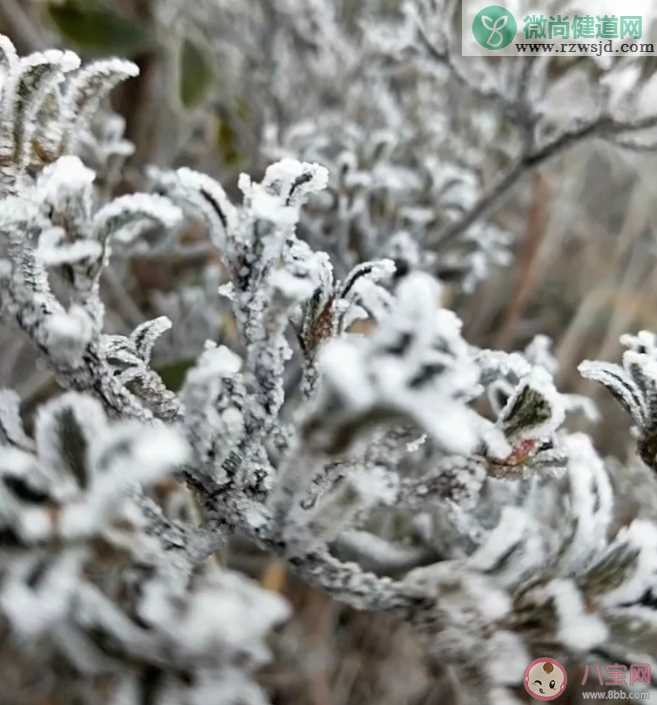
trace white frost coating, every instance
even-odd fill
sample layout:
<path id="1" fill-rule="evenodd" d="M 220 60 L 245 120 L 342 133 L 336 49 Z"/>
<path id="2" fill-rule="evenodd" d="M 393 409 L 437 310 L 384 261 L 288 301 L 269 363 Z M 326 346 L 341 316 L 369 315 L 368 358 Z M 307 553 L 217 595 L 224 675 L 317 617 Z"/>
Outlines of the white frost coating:
<path id="1" fill-rule="evenodd" d="M 181 618 L 177 617 L 175 595 L 169 595 L 159 586 L 154 584 L 147 589 L 141 611 L 143 618 L 150 622 L 159 623 L 181 647 L 199 655 L 210 649 L 224 650 L 234 644 L 241 643 L 249 656 L 260 662 L 266 654 L 260 642 L 262 636 L 275 624 L 285 619 L 290 611 L 283 599 L 274 593 L 263 591 L 250 581 L 226 571 L 211 577 L 208 585 L 197 592 L 193 607 Z"/>
<path id="2" fill-rule="evenodd" d="M 87 168 L 77 156 L 64 156 L 45 168 L 37 181 L 37 196 L 55 207 L 63 207 L 65 199 L 74 196 L 89 189 L 95 180 L 95 174 L 92 170 Z"/>
<path id="3" fill-rule="evenodd" d="M 474 452 L 480 439 L 477 429 L 477 416 L 470 410 L 445 401 L 441 406 L 441 412 L 439 416 L 427 405 L 423 404 L 419 410 L 415 411 L 414 416 L 446 451 L 466 455 Z M 413 414 L 413 399 L 408 397 L 408 412 Z"/>
<path id="4" fill-rule="evenodd" d="M 406 449 L 409 453 L 413 453 L 418 451 L 426 443 L 427 437 L 426 433 L 418 436 L 415 440 L 411 441 L 406 444 Z"/>
<path id="5" fill-rule="evenodd" d="M 374 401 L 374 395 L 364 377 L 364 362 L 360 354 L 349 341 L 337 339 L 327 343 L 320 353 L 319 364 L 320 369 L 326 382 L 336 387 L 340 394 L 344 398 L 347 405 L 355 410 L 366 407 Z"/>
<path id="6" fill-rule="evenodd" d="M 222 412 L 221 417 L 222 421 L 230 435 L 234 437 L 241 437 L 245 431 L 243 415 L 236 409 L 234 407 L 230 407 Z"/>
<path id="7" fill-rule="evenodd" d="M 236 294 L 234 285 L 231 281 L 218 287 L 217 292 L 219 295 L 233 302 L 236 302 Z"/>
<path id="8" fill-rule="evenodd" d="M 205 350 L 201 357 L 202 366 L 210 373 L 221 377 L 225 376 L 228 377 L 236 374 L 240 371 L 242 364 L 241 358 L 224 345 L 218 346 L 211 341 L 207 341 Z"/>
<path id="9" fill-rule="evenodd" d="M 526 534 L 529 520 L 526 513 L 522 510 L 514 507 L 505 507 L 502 511 L 500 520 L 496 527 L 491 531 L 483 545 L 469 558 L 468 563 L 472 568 L 482 572 L 490 571 L 499 560 L 509 552 L 514 546 L 518 545 Z"/>
<path id="10" fill-rule="evenodd" d="M 6 389 L 0 389 L 0 444 L 10 443 L 24 449 L 31 449 L 33 446 L 31 439 L 27 436 L 23 428 L 20 415 L 20 399 L 16 393 L 12 390 Z M 7 462 L 8 467 L 22 464 L 18 461 Z M 15 450 L 5 447 L 3 456 Z M 16 449 L 16 453 L 22 453 Z"/>
<path id="11" fill-rule="evenodd" d="M 482 439 L 486 446 L 489 456 L 497 460 L 502 460 L 508 457 L 512 452 L 512 447 L 500 429 L 491 423 L 485 423 L 481 435 Z"/>
<path id="12" fill-rule="evenodd" d="M 628 574 L 620 586 L 604 595 L 603 600 L 605 605 L 611 605 L 625 604 L 640 600 L 645 594 L 647 589 L 654 589 L 657 572 L 657 529 L 651 521 L 635 519 L 630 525 L 621 529 L 618 533 L 616 540 L 619 546 L 626 545 L 629 553 L 636 551 L 638 555 L 635 560 L 631 562 Z"/>
<path id="13" fill-rule="evenodd" d="M 429 275 L 416 273 L 405 278 L 400 284 L 390 310 L 382 319 L 374 335 L 369 338 L 348 338 L 330 341 L 320 353 L 319 366 L 326 384 L 332 387 L 345 404 L 355 412 L 378 406 L 392 411 L 399 410 L 413 418 L 443 446 L 452 452 L 466 454 L 472 452 L 480 440 L 484 426 L 480 417 L 457 400 L 478 390 L 479 371 L 470 355 L 469 348 L 460 335 L 461 322 L 452 312 L 437 308 L 440 287 Z M 391 272 L 390 265 L 384 261 L 381 274 Z"/>
<path id="14" fill-rule="evenodd" d="M 586 565 L 592 557 L 602 551 L 607 543 L 607 533 L 613 517 L 613 491 L 603 464 L 594 451 L 590 439 L 582 434 L 575 434 L 566 438 L 565 443 L 569 458 L 568 469 L 568 479 L 570 486 L 570 512 L 577 517 L 576 531 L 565 558 L 573 569 L 580 569 Z"/>
<path id="15" fill-rule="evenodd" d="M 186 461 L 189 457 L 189 449 L 183 438 L 175 434 L 165 432 L 161 429 L 155 429 L 141 430 L 137 442 L 134 446 L 132 452 L 137 464 L 135 477 L 127 476 L 127 479 L 150 484 L 167 474 L 176 466 Z"/>
<path id="16" fill-rule="evenodd" d="M 644 354 L 650 355 L 652 357 L 657 357 L 657 336 L 652 331 L 641 330 L 635 335 L 625 334 L 620 337 L 620 344 L 636 352 L 643 350 Z"/>
<path id="17" fill-rule="evenodd" d="M 556 374 L 558 370 L 558 361 L 551 351 L 552 343 L 551 338 L 545 335 L 536 335 L 525 349 L 525 356 L 531 364 L 543 367 L 546 371 L 552 375 Z"/>
<path id="18" fill-rule="evenodd" d="M 325 189 L 328 184 L 328 170 L 319 164 L 302 162 L 292 159 L 284 159 L 266 168 L 263 184 L 266 188 L 273 189 L 277 192 L 289 196 L 291 191 L 292 202 L 296 205 L 300 204 L 304 195 Z"/>
<path id="19" fill-rule="evenodd" d="M 162 225 L 167 228 L 171 228 L 177 225 L 182 219 L 182 213 L 180 209 L 171 203 L 169 199 L 161 196 L 148 194 L 130 194 L 118 198 L 102 208 L 95 215 L 93 225 L 97 237 L 106 236 L 106 230 L 110 222 L 115 220 L 119 221 L 121 226 L 127 221 L 138 218 L 146 218 Z"/>
<path id="20" fill-rule="evenodd" d="M 0 608 L 7 616 L 13 628 L 24 638 L 29 639 L 37 637 L 52 629 L 65 618 L 76 589 L 76 580 L 77 564 L 80 558 L 79 554 L 73 551 L 48 571 L 38 590 L 32 590 L 16 577 L 7 584 L 0 594 Z M 29 572 L 30 566 L 28 562 L 22 567 L 25 573 Z"/>
<path id="21" fill-rule="evenodd" d="M 19 70 L 24 70 L 29 67 L 52 64 L 58 66 L 61 71 L 66 72 L 70 72 L 80 67 L 80 59 L 75 53 L 70 51 L 51 50 L 47 50 L 43 52 L 33 54 L 20 60 L 19 66 Z"/>
<path id="22" fill-rule="evenodd" d="M 254 183 L 248 175 L 240 174 L 238 185 L 250 210 L 256 218 L 269 221 L 283 228 L 289 228 L 295 225 L 299 217 L 299 208 L 308 194 L 324 189 L 328 182 L 328 174 L 326 169 L 316 164 L 303 163 L 290 159 L 285 159 L 267 168 L 263 183 Z"/>
<path id="23" fill-rule="evenodd" d="M 140 72 L 138 65 L 133 62 L 124 59 L 110 58 L 111 59 L 98 60 L 89 64 L 80 71 L 71 81 L 70 86 L 73 90 L 82 84 L 85 84 L 90 76 L 102 75 L 115 76 L 125 78 L 137 77 Z"/>
<path id="24" fill-rule="evenodd" d="M 252 213 L 258 219 L 269 221 L 282 227 L 289 227 L 295 225 L 298 220 L 298 212 L 294 207 L 282 205 L 279 195 L 272 195 L 263 190 L 261 185 L 257 184 L 252 186 L 249 195 Z"/>
<path id="25" fill-rule="evenodd" d="M 97 438 L 104 430 L 106 423 L 106 416 L 100 403 L 94 399 L 72 392 L 63 395 L 44 405 L 40 408 L 35 421 L 35 437 L 37 453 L 42 463 L 55 469 L 64 476 L 67 458 L 70 452 L 65 444 L 67 433 L 75 437 L 79 430 L 86 439 Z M 66 494 L 79 491 L 74 489 L 73 478 L 68 477 L 61 485 Z M 87 455 L 83 447 L 81 451 Z"/>
<path id="26" fill-rule="evenodd" d="M 490 678 L 495 683 L 512 687 L 521 682 L 525 669 L 523 665 L 531 662 L 531 658 L 522 640 L 515 633 L 500 630 L 493 636 L 490 651 L 490 657 L 487 661 L 486 668 Z M 497 705 L 501 705 L 505 700 L 497 698 L 491 701 Z"/>
<path id="27" fill-rule="evenodd" d="M 315 288 L 314 284 L 311 280 L 298 277 L 284 270 L 278 270 L 271 274 L 270 281 L 273 287 L 281 292 L 288 300 L 300 302 L 305 300 L 311 296 Z"/>
<path id="28" fill-rule="evenodd" d="M 354 484 L 357 489 L 363 496 L 365 505 L 370 504 L 373 506 L 379 503 L 383 505 L 391 506 L 395 503 L 398 493 L 399 478 L 380 467 L 358 469 L 350 474 L 350 479 Z"/>
<path id="29" fill-rule="evenodd" d="M 565 416 L 565 410 L 564 405 L 549 373 L 543 367 L 534 367 L 521 381 L 513 396 L 511 396 L 501 414 L 502 421 L 507 424 L 512 420 L 511 415 L 517 407 L 518 403 L 529 390 L 543 398 L 547 419 L 537 415 L 535 420 L 512 434 L 520 438 L 541 438 L 549 436 L 563 423 Z"/>
<path id="30" fill-rule="evenodd" d="M 44 325 L 44 331 L 47 338 L 48 344 L 52 346 L 52 354 L 58 359 L 63 359 L 68 356 L 74 364 L 79 364 L 81 357 L 94 334 L 95 330 L 94 323 L 87 311 L 79 305 L 74 304 L 68 311 L 57 311 L 48 318 Z"/>
<path id="31" fill-rule="evenodd" d="M 226 220 L 228 228 L 235 228 L 237 220 L 237 210 L 230 201 L 222 187 L 213 179 L 206 175 L 188 168 L 182 167 L 175 172 L 183 188 L 192 191 L 204 192 L 217 202 L 216 203 Z"/>
<path id="32" fill-rule="evenodd" d="M 558 617 L 558 636 L 564 644 L 575 651 L 586 652 L 604 642 L 608 634 L 608 630 L 601 618 L 589 612 L 585 605 L 580 592 L 572 580 L 561 579 L 552 581 L 546 589 L 553 598 Z"/>
<path id="33" fill-rule="evenodd" d="M 47 267 L 57 266 L 63 264 L 71 264 L 88 260 L 97 260 L 102 254 L 102 247 L 99 242 L 84 240 L 70 244 L 59 244 L 56 246 L 39 246 L 36 252 L 39 260 Z"/>
<path id="34" fill-rule="evenodd" d="M 36 216 L 37 212 L 36 201 L 18 196 L 10 196 L 0 200 L 0 229 L 6 229 L 19 223 L 28 222 Z"/>

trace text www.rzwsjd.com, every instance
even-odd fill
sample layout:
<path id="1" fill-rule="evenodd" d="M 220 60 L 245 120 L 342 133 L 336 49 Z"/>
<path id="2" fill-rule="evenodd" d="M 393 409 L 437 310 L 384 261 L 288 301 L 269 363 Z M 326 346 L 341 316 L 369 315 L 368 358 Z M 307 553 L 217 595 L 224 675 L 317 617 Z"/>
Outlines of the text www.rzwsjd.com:
<path id="1" fill-rule="evenodd" d="M 594 43 L 565 42 L 561 43 L 513 43 L 518 54 L 588 54 L 592 55 L 613 54 L 655 54 L 655 43 L 649 43 L 628 42 L 616 43 L 610 41 L 602 42 Z"/>

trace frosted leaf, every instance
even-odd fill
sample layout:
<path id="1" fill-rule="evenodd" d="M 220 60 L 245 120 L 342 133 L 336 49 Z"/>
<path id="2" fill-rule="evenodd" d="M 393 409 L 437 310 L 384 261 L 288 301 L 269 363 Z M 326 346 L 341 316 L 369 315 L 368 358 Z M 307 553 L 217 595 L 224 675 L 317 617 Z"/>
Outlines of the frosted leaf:
<path id="1" fill-rule="evenodd" d="M 638 389 L 634 383 L 618 365 L 608 363 L 589 361 L 584 361 L 579 365 L 578 370 L 583 377 L 603 384 L 625 408 L 636 423 L 642 424 L 645 419 L 645 408 Z"/>
<path id="2" fill-rule="evenodd" d="M 51 267 L 60 266 L 64 264 L 73 264 L 98 260 L 103 254 L 102 246 L 98 242 L 90 241 L 78 241 L 71 244 L 59 244 L 56 246 L 40 246 L 36 252 L 39 261 L 47 267 Z"/>
<path id="3" fill-rule="evenodd" d="M 283 536 L 291 555 L 303 553 L 335 540 L 339 534 L 351 525 L 357 515 L 367 509 L 368 499 L 374 504 L 376 500 L 367 489 L 362 478 L 350 476 L 343 479 L 318 499 L 310 511 L 298 509 L 290 513 L 286 518 Z"/>
<path id="4" fill-rule="evenodd" d="M 501 351 L 485 350 L 481 350 L 476 357 L 477 361 L 482 371 L 482 383 L 487 385 L 500 378 L 507 379 L 513 387 L 523 377 L 531 372 L 532 366 L 524 356 L 517 352 L 511 353 L 506 353 Z"/>
<path id="5" fill-rule="evenodd" d="M 607 536 L 613 517 L 614 501 L 611 483 L 603 464 L 596 454 L 589 439 L 582 434 L 574 434 L 564 439 L 565 449 L 568 455 L 569 511 L 575 521 L 575 530 L 562 559 L 572 569 L 581 569 L 589 563 L 593 556 L 604 550 L 607 543 Z"/>
<path id="6" fill-rule="evenodd" d="M 267 221 L 282 227 L 290 227 L 295 225 L 298 220 L 299 214 L 293 207 L 283 205 L 279 196 L 270 194 L 261 189 L 260 185 L 254 185 L 249 189 L 248 198 L 248 205 L 250 210 L 255 218 L 260 220 Z"/>
<path id="7" fill-rule="evenodd" d="M 30 438 L 26 435 L 22 424 L 20 412 L 20 400 L 17 394 L 11 390 L 0 389 L 0 444 L 5 445 L 9 445 L 28 450 L 32 449 L 34 445 Z"/>
<path id="8" fill-rule="evenodd" d="M 0 35 L 0 67 L 7 76 L 15 67 L 18 61 L 18 57 L 14 46 L 10 39 L 4 35 Z"/>
<path id="9" fill-rule="evenodd" d="M 314 290 L 313 283 L 305 279 L 296 276 L 284 270 L 278 270 L 271 275 L 270 282 L 273 288 L 281 292 L 288 301 L 295 302 L 301 302 L 309 298 L 312 294 Z"/>
<path id="10" fill-rule="evenodd" d="M 241 367 L 242 363 L 241 359 L 234 353 L 225 346 L 217 346 L 209 340 L 206 349 L 201 356 L 196 367 L 187 374 L 191 375 L 195 368 L 205 376 L 229 377 L 238 373 Z"/>
<path id="11" fill-rule="evenodd" d="M 162 334 L 170 329 L 172 325 L 171 321 L 165 316 L 145 322 L 137 327 L 129 337 L 137 353 L 145 363 L 149 363 L 154 345 Z"/>
<path id="12" fill-rule="evenodd" d="M 302 163 L 292 159 L 284 159 L 267 168 L 262 185 L 269 192 L 283 200 L 285 206 L 300 206 L 307 195 L 325 189 L 328 183 L 328 172 L 326 168 L 318 164 Z"/>
<path id="13" fill-rule="evenodd" d="M 69 360 L 76 365 L 80 363 L 87 346 L 92 339 L 95 332 L 95 323 L 87 311 L 79 305 L 74 305 L 67 311 L 61 310 L 53 313 L 45 322 L 44 329 L 52 358 L 59 361 Z"/>
<path id="14" fill-rule="evenodd" d="M 480 393 L 478 370 L 471 357 L 470 349 L 460 335 L 460 320 L 452 313 L 438 308 L 438 284 L 426 275 L 413 273 L 402 280 L 388 314 L 382 318 L 374 335 L 365 339 L 354 338 L 330 341 L 321 352 L 319 364 L 324 384 L 324 403 L 344 410 L 344 422 L 354 433 L 360 422 L 353 415 L 362 415 L 362 423 L 366 423 L 369 414 L 383 417 L 401 413 L 412 417 L 445 448 L 457 453 L 470 453 L 478 444 L 485 426 L 481 417 L 464 405 L 463 400 L 469 401 Z M 331 424 L 330 419 L 325 419 L 326 431 Z"/>
<path id="15" fill-rule="evenodd" d="M 155 184 L 172 198 L 176 202 L 183 204 L 190 204 L 199 210 L 205 217 L 210 224 L 210 233 L 212 240 L 216 247 L 223 249 L 227 232 L 233 230 L 237 225 L 238 218 L 236 209 L 228 198 L 224 190 L 217 181 L 206 175 L 188 168 L 184 167 L 174 172 L 167 172 L 151 169 L 149 173 Z"/>
<path id="16" fill-rule="evenodd" d="M 31 135 L 34 129 L 34 122 L 41 103 L 47 95 L 63 78 L 65 73 L 73 70 L 79 66 L 79 59 L 74 53 L 67 51 L 49 50 L 20 59 L 8 75 L 3 85 L 2 100 L 3 115 L 0 121 L 0 151 L 6 155 L 11 155 L 20 167 L 24 166 L 28 160 Z"/>
<path id="17" fill-rule="evenodd" d="M 657 359 L 657 336 L 649 331 L 643 330 L 635 335 L 625 334 L 620 337 L 620 341 L 623 346 L 637 353 L 646 354 Z"/>
<path id="18" fill-rule="evenodd" d="M 90 196 L 90 190 L 95 178 L 95 173 L 86 167 L 77 156 L 63 156 L 43 170 L 37 181 L 36 189 L 37 197 L 59 211 L 65 211 L 69 204 L 69 199 Z"/>
<path id="19" fill-rule="evenodd" d="M 485 445 L 487 455 L 492 458 L 501 459 L 507 458 L 512 452 L 512 447 L 503 432 L 497 427 L 492 424 L 485 426 L 482 432 L 482 439 Z"/>
<path id="20" fill-rule="evenodd" d="M 623 344 L 630 348 L 623 353 L 622 367 L 608 363 L 585 361 L 578 368 L 583 377 L 603 384 L 622 405 L 630 415 L 636 427 L 638 436 L 638 451 L 643 461 L 650 467 L 655 467 L 657 460 L 657 357 L 655 353 L 655 338 L 653 334 L 642 330 L 637 336 L 626 335 L 622 337 Z"/>
<path id="21" fill-rule="evenodd" d="M 206 577 L 195 591 L 193 600 L 188 601 L 181 614 L 178 597 L 166 591 L 161 584 L 152 583 L 146 591 L 140 609 L 141 616 L 148 623 L 169 634 L 172 643 L 193 658 L 209 652 L 231 653 L 233 646 L 239 644 L 244 657 L 256 665 L 266 660 L 267 652 L 262 640 L 265 632 L 288 616 L 288 609 L 283 599 L 274 593 L 265 591 L 247 579 L 227 571 L 221 571 Z"/>
<path id="22" fill-rule="evenodd" d="M 313 373 L 315 358 L 321 344 L 326 340 L 346 331 L 355 320 L 369 318 L 376 320 L 383 318 L 392 306 L 393 298 L 378 282 L 389 279 L 395 271 L 395 265 L 390 259 L 362 263 L 351 270 L 344 281 L 334 282 L 332 266 L 326 254 L 305 252 L 310 249 L 304 244 L 293 249 L 298 259 L 289 265 L 292 270 L 302 272 L 314 282 L 315 288 L 303 308 L 299 339 L 308 367 L 307 372 Z"/>
<path id="23" fill-rule="evenodd" d="M 565 646 L 575 651 L 582 652 L 589 652 L 606 640 L 608 633 L 607 627 L 602 619 L 589 611 L 580 592 L 572 581 L 563 579 L 552 581 L 548 587 L 548 591 L 554 600 L 554 604 L 558 620 L 558 637 Z"/>
<path id="24" fill-rule="evenodd" d="M 69 493 L 76 485 L 79 490 L 85 490 L 91 482 L 91 470 L 89 462 L 89 448 L 106 426 L 106 418 L 100 403 L 86 396 L 71 392 L 43 405 L 39 410 L 35 425 L 35 437 L 38 456 L 45 465 L 56 470 L 65 481 L 62 486 Z"/>
<path id="25" fill-rule="evenodd" d="M 340 298 L 350 302 L 361 302 L 367 310 L 371 310 L 374 318 L 378 320 L 392 303 L 392 297 L 383 289 L 377 285 L 380 281 L 390 280 L 396 271 L 395 263 L 391 260 L 385 259 L 376 261 L 365 262 L 351 270 L 343 282 L 338 283 L 336 287 Z"/>
<path id="26" fill-rule="evenodd" d="M 553 433 L 563 422 L 565 414 L 564 406 L 552 382 L 550 375 L 542 368 L 534 368 L 521 382 L 501 413 L 500 424 L 509 438 L 544 438 Z"/>
<path id="27" fill-rule="evenodd" d="M 143 428 L 133 423 L 126 424 L 115 424 L 105 436 L 93 445 L 90 455 L 90 462 L 96 474 L 96 482 L 102 481 L 110 491 L 113 482 L 117 482 L 122 478 L 124 483 L 133 482 L 153 483 L 171 471 L 188 458 L 188 449 L 183 439 L 170 429 L 150 427 Z"/>
<path id="28" fill-rule="evenodd" d="M 530 539 L 532 529 L 530 520 L 525 511 L 512 507 L 504 507 L 497 525 L 490 533 L 481 547 L 469 558 L 468 563 L 472 568 L 485 573 L 490 573 L 509 569 L 509 565 L 513 564 L 511 570 L 519 575 L 527 566 L 527 552 L 523 545 Z M 537 560 L 529 557 L 530 565 Z"/>
<path id="29" fill-rule="evenodd" d="M 420 265 L 421 257 L 420 247 L 417 242 L 408 231 L 401 231 L 393 236 L 386 245 L 385 254 L 392 259 L 409 270 L 415 269 Z"/>
<path id="30" fill-rule="evenodd" d="M 32 588 L 27 580 L 22 580 L 25 576 L 14 574 L 0 592 L 0 610 L 8 619 L 13 629 L 24 639 L 32 639 L 46 633 L 65 620 L 76 591 L 78 566 L 82 557 L 79 552 L 72 551 L 68 556 L 64 556 L 60 561 L 41 567 L 41 579 L 37 589 Z M 26 563 L 23 567 L 24 571 L 34 570 L 35 566 Z"/>
<path id="31" fill-rule="evenodd" d="M 327 384 L 334 384 L 349 407 L 356 409 L 360 407 L 364 408 L 373 402 L 374 396 L 367 383 L 361 376 L 363 363 L 358 353 L 349 342 L 337 340 L 328 344 L 323 351 L 320 358 L 320 367 Z"/>
<path id="32" fill-rule="evenodd" d="M 70 121 L 68 147 L 72 147 L 79 134 L 108 93 L 120 82 L 139 74 L 139 68 L 132 62 L 116 59 L 110 59 L 93 62 L 89 64 L 82 69 L 69 81 L 65 96 L 65 120 Z"/>
<path id="33" fill-rule="evenodd" d="M 177 225 L 182 219 L 182 214 L 179 208 L 173 205 L 169 199 L 157 195 L 141 194 L 132 194 L 119 197 L 102 208 L 96 213 L 93 220 L 94 236 L 98 241 L 103 241 L 110 236 L 114 235 L 120 238 L 122 229 L 141 221 L 145 221 L 145 225 L 159 225 L 165 228 L 171 228 Z M 135 233 L 131 231 L 131 239 Z"/>
<path id="34" fill-rule="evenodd" d="M 187 412 L 185 422 L 191 444 L 200 463 L 205 463 L 205 472 L 213 474 L 218 482 L 224 483 L 229 480 L 227 467 L 234 476 L 235 468 L 232 456 L 246 434 L 245 407 L 245 392 L 240 371 L 242 360 L 227 348 L 208 342 L 205 350 L 195 365 L 187 372 L 181 396 Z"/>
<path id="35" fill-rule="evenodd" d="M 72 502 L 62 514 L 59 530 L 64 537 L 72 538 L 76 536 L 90 535 L 109 520 L 120 502 L 136 490 L 139 483 L 150 485 L 164 478 L 188 459 L 188 448 L 183 439 L 169 429 L 144 427 L 137 424 L 127 422 L 118 424 L 106 429 L 89 447 L 88 460 L 93 480 L 82 502 Z"/>
<path id="36" fill-rule="evenodd" d="M 606 605 L 620 605 L 638 602 L 647 594 L 654 594 L 657 587 L 657 530 L 652 522 L 636 519 L 628 526 L 623 528 L 618 532 L 615 542 L 609 548 L 607 554 L 611 555 L 620 551 L 623 560 L 615 561 L 617 574 L 610 580 L 602 599 Z M 604 564 L 605 555 L 600 562 Z"/>

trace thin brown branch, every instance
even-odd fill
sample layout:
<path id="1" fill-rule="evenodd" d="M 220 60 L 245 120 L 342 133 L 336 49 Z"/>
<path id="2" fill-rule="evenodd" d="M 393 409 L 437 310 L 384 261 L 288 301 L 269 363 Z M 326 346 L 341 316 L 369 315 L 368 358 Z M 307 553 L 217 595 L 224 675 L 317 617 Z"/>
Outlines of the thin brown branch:
<path id="1" fill-rule="evenodd" d="M 501 205 L 503 198 L 526 172 L 540 165 L 570 147 L 588 138 L 597 136 L 606 137 L 649 129 L 657 125 L 657 114 L 636 120 L 625 122 L 606 116 L 599 117 L 562 132 L 537 149 L 528 151 L 519 158 L 501 179 L 482 195 L 475 205 L 458 220 L 446 226 L 435 238 L 435 243 L 439 248 L 443 248 L 455 240 L 476 221 L 485 216 L 497 205 Z"/>

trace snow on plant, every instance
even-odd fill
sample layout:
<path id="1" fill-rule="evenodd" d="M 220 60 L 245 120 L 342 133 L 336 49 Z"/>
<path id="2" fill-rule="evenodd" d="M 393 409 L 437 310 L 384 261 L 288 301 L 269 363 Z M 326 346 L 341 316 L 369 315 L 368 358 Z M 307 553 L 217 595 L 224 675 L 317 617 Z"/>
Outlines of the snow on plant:
<path id="1" fill-rule="evenodd" d="M 283 560 L 303 579 L 359 609 L 393 611 L 414 625 L 428 653 L 459 674 L 465 702 L 512 702 L 527 663 L 545 654 L 569 664 L 592 658 L 604 663 L 642 661 L 656 668 L 654 598 L 657 587 L 657 525 L 646 505 L 621 525 L 614 506 L 624 501 L 622 468 L 601 461 L 587 436 L 568 432 L 565 414 L 583 409 L 582 401 L 557 391 L 548 340 L 539 336 L 523 353 L 481 350 L 464 340 L 458 316 L 444 307 L 442 283 L 418 266 L 423 257 L 411 233 L 398 231 L 384 252 L 356 263 L 313 248 L 332 176 L 324 166 L 287 157 L 268 167 L 261 181 L 241 175 L 238 203 L 212 178 L 189 168 L 149 170 L 155 193 L 107 196 L 107 155 L 126 155 L 119 133 L 113 132 L 114 148 L 96 142 L 93 114 L 108 88 L 137 71 L 132 64 L 111 60 L 79 70 L 77 56 L 50 51 L 20 60 L 3 38 L 0 233 L 3 317 L 23 330 L 66 393 L 40 404 L 30 434 L 23 427 L 18 397 L 8 390 L 0 395 L 0 608 L 10 642 L 27 660 L 35 659 L 88 703 L 265 703 L 250 672 L 267 658 L 265 635 L 288 611 L 281 599 L 215 563 L 211 554 L 236 534 Z M 232 342 L 209 339 L 187 371 L 179 392 L 168 388 L 152 364 L 155 345 L 172 325 L 165 316 L 147 320 L 126 335 L 108 331 L 99 285 L 114 251 L 151 235 L 172 242 L 186 223 L 202 221 L 224 277 L 213 305 L 229 306 L 236 333 Z M 643 333 L 628 339 L 622 368 L 589 362 L 583 372 L 611 388 L 634 417 L 642 459 L 654 466 L 654 338 Z M 392 139 L 379 133 L 363 168 L 348 154 L 341 154 L 343 189 L 368 189 L 373 174 L 386 191 L 407 190 L 412 169 L 377 168 Z M 340 205 L 326 216 L 331 227 L 349 218 Z M 425 211 L 406 212 L 414 225 L 428 222 Z M 392 510 L 404 517 L 392 526 L 379 518 Z M 653 496 L 655 479 L 645 474 L 646 496 Z M 169 298 L 159 304 L 174 310 L 180 302 Z"/>

